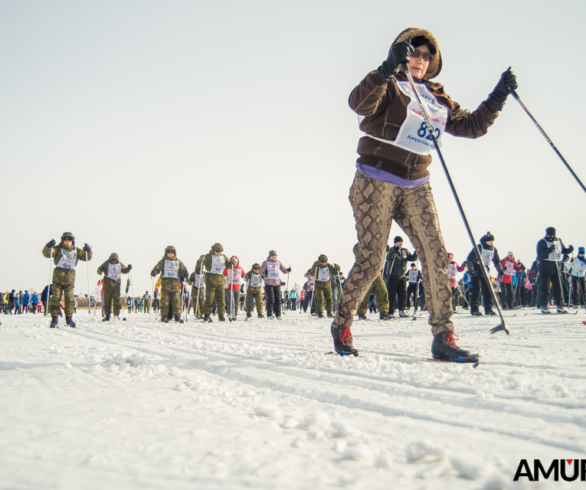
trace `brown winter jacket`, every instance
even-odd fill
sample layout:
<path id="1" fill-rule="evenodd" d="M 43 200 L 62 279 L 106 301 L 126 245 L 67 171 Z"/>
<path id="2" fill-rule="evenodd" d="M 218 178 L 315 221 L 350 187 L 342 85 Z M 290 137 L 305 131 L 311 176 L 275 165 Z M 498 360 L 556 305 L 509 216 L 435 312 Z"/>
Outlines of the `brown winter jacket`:
<path id="1" fill-rule="evenodd" d="M 387 140 L 394 141 L 406 117 L 410 98 L 402 93 L 393 78 L 389 83 L 383 82 L 375 71 L 368 74 L 350 94 L 349 105 L 359 115 L 364 117 L 360 124 L 361 131 L 370 135 Z M 407 29 L 398 36 L 394 43 L 422 35 L 435 45 L 437 51 L 430 64 L 424 80 L 415 79 L 415 83 L 423 83 L 442 105 L 448 107 L 449 117 L 445 132 L 457 136 L 475 138 L 484 135 L 499 114 L 491 111 L 484 102 L 473 112 L 463 109 L 444 92 L 443 85 L 429 81 L 441 71 L 441 53 L 435 39 L 431 33 L 422 29 Z M 357 162 L 381 169 L 404 179 L 415 180 L 429 175 L 427 168 L 431 162 L 431 155 L 420 155 L 372 138 L 365 136 L 360 139 L 357 151 L 359 155 Z M 407 80 L 401 71 L 396 77 L 400 80 Z"/>

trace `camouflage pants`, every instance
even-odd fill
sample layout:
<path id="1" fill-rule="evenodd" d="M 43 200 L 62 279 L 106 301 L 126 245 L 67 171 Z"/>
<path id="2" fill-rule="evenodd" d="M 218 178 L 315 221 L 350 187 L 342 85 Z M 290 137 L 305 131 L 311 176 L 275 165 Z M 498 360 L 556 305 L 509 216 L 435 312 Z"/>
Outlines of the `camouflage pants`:
<path id="1" fill-rule="evenodd" d="M 53 293 L 49 302 L 49 309 L 51 316 L 58 316 L 59 314 L 61 299 L 64 295 L 65 311 L 66 318 L 72 316 L 74 312 L 74 296 L 73 292 L 74 286 L 74 282 L 64 281 L 60 281 L 59 277 L 53 276 Z"/>
<path id="2" fill-rule="evenodd" d="M 365 315 L 368 310 L 369 299 L 371 293 L 375 295 L 377 308 L 380 313 L 388 313 L 389 309 L 388 292 L 382 276 L 378 275 L 372 284 L 363 301 L 358 309 L 358 315 Z"/>
<path id="3" fill-rule="evenodd" d="M 324 297 L 325 298 L 326 310 L 327 312 L 331 313 L 333 309 L 333 299 L 330 281 L 324 282 L 316 281 L 315 285 L 316 303 L 316 310 L 318 314 L 323 312 Z"/>
<path id="4" fill-rule="evenodd" d="M 201 316 L 202 308 L 204 304 L 205 300 L 204 293 L 204 287 L 199 288 L 193 287 L 192 290 L 192 297 L 193 301 L 189 309 L 193 308 L 195 316 Z M 199 301 L 198 299 L 199 296 Z M 197 307 L 197 312 L 196 310 Z"/>
<path id="5" fill-rule="evenodd" d="M 149 313 L 150 311 L 150 300 L 144 300 L 144 305 L 145 313 Z"/>
<path id="6" fill-rule="evenodd" d="M 115 316 L 119 315 L 121 309 L 120 294 L 120 285 L 116 288 L 104 288 L 104 313 L 107 317 L 112 313 L 112 309 Z"/>
<path id="7" fill-rule="evenodd" d="M 393 218 L 408 236 L 415 248 L 423 266 L 423 280 L 426 303 L 430 314 L 429 321 L 434 335 L 441 332 L 455 330 L 452 322 L 451 291 L 449 286 L 447 254 L 440 229 L 436 208 L 429 183 L 412 189 L 403 188 L 369 178 L 357 171 L 350 193 L 349 199 L 353 208 L 361 254 L 350 271 L 338 309 L 336 323 L 341 327 L 350 327 L 359 304 L 375 279 L 379 274 L 384 260 Z"/>
<path id="8" fill-rule="evenodd" d="M 224 275 L 206 273 L 205 281 L 207 296 L 202 311 L 203 315 L 210 315 L 215 298 L 216 301 L 218 316 L 224 316 L 226 312 L 226 307 L 224 293 Z"/>
<path id="9" fill-rule="evenodd" d="M 246 293 L 246 311 L 247 315 L 252 314 L 253 304 L 253 300 L 255 301 L 257 313 L 261 315 L 263 310 L 261 290 L 261 286 L 255 287 L 249 287 Z"/>
<path id="10" fill-rule="evenodd" d="M 160 306 L 160 313 L 162 318 L 168 317 L 170 312 L 172 311 L 173 316 L 181 316 L 181 306 L 180 291 L 178 288 L 169 290 L 162 289 L 161 293 Z"/>

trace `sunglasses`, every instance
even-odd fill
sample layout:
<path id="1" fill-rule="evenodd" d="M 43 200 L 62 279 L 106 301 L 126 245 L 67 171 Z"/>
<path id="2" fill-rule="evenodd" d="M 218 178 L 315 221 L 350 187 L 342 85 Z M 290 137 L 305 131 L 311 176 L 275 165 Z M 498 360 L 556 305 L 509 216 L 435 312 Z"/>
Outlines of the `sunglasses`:
<path id="1" fill-rule="evenodd" d="M 429 61 L 431 60 L 433 56 L 431 53 L 427 52 L 423 52 L 418 49 L 416 49 L 411 53 L 410 57 L 413 58 L 418 59 L 416 58 L 422 57 L 424 61 Z"/>

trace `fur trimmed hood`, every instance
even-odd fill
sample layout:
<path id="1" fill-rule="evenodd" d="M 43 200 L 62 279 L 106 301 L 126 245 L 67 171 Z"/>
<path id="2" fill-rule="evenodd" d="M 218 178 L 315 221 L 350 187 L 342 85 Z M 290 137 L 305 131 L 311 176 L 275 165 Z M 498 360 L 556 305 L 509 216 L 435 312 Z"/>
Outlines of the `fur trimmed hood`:
<path id="1" fill-rule="evenodd" d="M 394 44 L 421 36 L 425 37 L 429 42 L 435 46 L 436 52 L 429 64 L 424 80 L 428 80 L 437 76 L 438 76 L 442 68 L 442 59 L 439 45 L 432 33 L 424 29 L 418 28 L 407 28 L 400 33 L 393 43 Z"/>

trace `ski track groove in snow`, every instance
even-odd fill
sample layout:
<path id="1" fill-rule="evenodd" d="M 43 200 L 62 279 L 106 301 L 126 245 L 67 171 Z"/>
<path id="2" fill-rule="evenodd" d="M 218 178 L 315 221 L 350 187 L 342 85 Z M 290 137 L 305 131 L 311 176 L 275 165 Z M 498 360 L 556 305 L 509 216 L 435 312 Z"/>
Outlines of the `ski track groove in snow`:
<path id="1" fill-rule="evenodd" d="M 199 455 L 199 462 L 209 464 L 194 480 L 204 488 L 292 488 L 352 486 L 356 488 L 387 488 L 390 480 L 400 488 L 516 488 L 511 481 L 519 459 L 580 457 L 586 453 L 586 390 L 583 384 L 586 361 L 580 351 L 585 336 L 583 324 L 575 317 L 529 315 L 508 320 L 511 336 L 487 334 L 498 320 L 455 315 L 461 345 L 478 350 L 484 363 L 477 367 L 421 361 L 406 356 L 429 356 L 431 337 L 425 317 L 393 322 L 364 321 L 355 323 L 354 336 L 363 358 L 347 358 L 323 355 L 332 348 L 328 321 L 291 313 L 280 322 L 260 321 L 213 323 L 164 324 L 133 316 L 126 323 L 87 322 L 87 316 L 77 315 L 78 329 L 48 329 L 46 318 L 7 318 L 0 330 L 0 336 L 14 329 L 24 337 L 25 347 L 0 345 L 11 357 L 42 343 L 41 355 L 70 360 L 61 364 L 66 377 L 49 381 L 43 362 L 0 361 L 0 381 L 5 388 L 20 389 L 33 385 L 57 395 L 48 408 L 56 411 L 73 388 L 101 400 L 125 391 L 137 397 L 148 396 L 149 383 L 175 383 L 175 397 L 198 393 L 193 405 L 215 399 L 211 412 L 229 413 L 226 423 L 244 416 L 266 431 L 276 431 L 274 457 L 253 458 L 267 449 L 255 443 L 255 451 L 236 454 L 217 441 L 217 449 Z M 125 488 L 167 488 L 170 482 L 178 488 L 195 481 L 184 476 L 178 465 L 185 464 L 184 444 L 177 455 L 160 453 L 162 465 L 141 465 L 122 452 L 130 462 L 102 475 L 85 464 L 113 466 L 119 452 L 106 445 L 104 453 L 89 457 L 85 463 L 68 463 L 71 480 L 106 482 L 113 477 Z M 286 479 L 286 470 L 273 471 L 273 463 L 298 455 L 288 445 L 308 451 L 299 482 Z M 22 464 L 27 452 L 3 450 L 0 443 L 0 458 L 13 469 Z M 71 446 L 82 452 L 84 447 L 72 434 L 60 438 L 59 432 L 49 432 L 63 446 Z M 23 483 L 27 477 L 10 470 L 15 488 L 34 488 Z M 162 410 L 162 414 L 189 411 L 189 401 Z M 55 476 L 56 468 L 40 459 L 37 471 Z M 150 446 L 139 443 L 137 447 L 172 447 L 172 442 L 162 443 L 160 431 Z M 26 383 L 18 385 L 7 374 L 25 372 Z M 133 413 L 132 420 L 152 420 L 148 412 Z M 238 479 L 238 464 L 251 472 Z M 116 415 L 132 425 L 126 414 Z M 82 433 L 81 421 L 74 426 Z M 235 468 L 227 470 L 229 460 Z"/>

